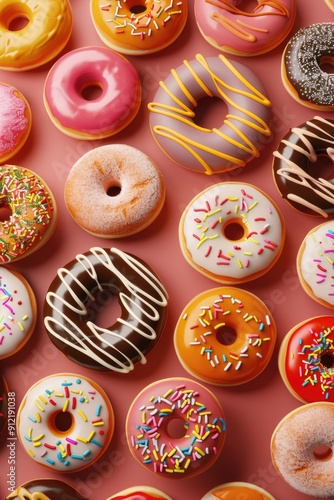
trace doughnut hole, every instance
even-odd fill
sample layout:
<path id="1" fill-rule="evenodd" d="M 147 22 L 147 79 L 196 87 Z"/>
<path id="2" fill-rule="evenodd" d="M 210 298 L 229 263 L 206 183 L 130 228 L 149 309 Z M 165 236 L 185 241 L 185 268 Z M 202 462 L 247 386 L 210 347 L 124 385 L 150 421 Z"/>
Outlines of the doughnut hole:
<path id="1" fill-rule="evenodd" d="M 8 204 L 2 203 L 4 204 L 0 204 L 0 223 L 3 223 L 9 221 L 12 214 L 12 211 Z"/>
<path id="2" fill-rule="evenodd" d="M 166 432 L 170 439 L 175 440 L 184 438 L 187 432 L 187 430 L 185 426 L 185 421 L 181 417 L 173 416 L 169 418 L 168 417 L 166 424 Z"/>
<path id="3" fill-rule="evenodd" d="M 227 222 L 223 227 L 223 234 L 225 238 L 231 241 L 239 241 L 243 239 L 245 235 L 245 227 L 243 222 L 242 219 L 235 218 L 228 221 Z"/>
<path id="4" fill-rule="evenodd" d="M 117 298 L 113 291 L 105 287 L 104 289 L 93 292 L 94 299 L 88 299 L 86 304 L 87 314 L 82 317 L 82 321 L 86 322 L 90 321 L 102 328 L 110 328 L 122 314 L 121 307 Z"/>
<path id="5" fill-rule="evenodd" d="M 31 10 L 27 6 L 22 3 L 13 3 L 13 4 L 4 9 L 1 13 L 0 23 L 9 31 L 15 32 L 22 30 L 30 23 L 31 17 Z"/>
<path id="6" fill-rule="evenodd" d="M 229 325 L 221 325 L 216 331 L 216 338 L 219 343 L 225 346 L 227 346 L 231 345 L 236 341 L 237 337 L 237 333 L 234 327 L 233 327 Z"/>
<path id="7" fill-rule="evenodd" d="M 73 430 L 75 422 L 72 413 L 65 411 L 60 410 L 51 414 L 48 421 L 48 426 L 52 433 L 57 436 L 61 436 L 69 433 Z"/>
<path id="8" fill-rule="evenodd" d="M 260 2 L 260 0 L 239 0 L 237 3 L 237 7 L 243 12 L 252 13 L 258 6 Z"/>
<path id="9" fill-rule="evenodd" d="M 140 14 L 146 11 L 147 11 L 147 7 L 146 2 L 145 0 L 128 0 L 127 3 L 127 7 L 133 15 L 134 14 Z"/>
<path id="10" fill-rule="evenodd" d="M 122 189 L 121 185 L 115 183 L 108 187 L 106 191 L 106 194 L 111 197 L 116 197 L 121 193 Z"/>
<path id="11" fill-rule="evenodd" d="M 227 106 L 225 102 L 221 99 L 215 96 L 209 97 L 201 97 L 197 102 L 197 105 L 194 111 L 195 115 L 193 119 L 194 123 L 200 127 L 209 129 L 218 128 L 221 126 L 221 117 L 226 116 L 227 112 Z M 217 116 L 220 117 L 220 123 L 217 123 Z"/>
<path id="12" fill-rule="evenodd" d="M 334 360 L 333 356 L 329 353 L 325 353 L 320 356 L 320 361 L 323 366 L 329 369 L 330 368 L 332 368 L 334 364 Z"/>
<path id="13" fill-rule="evenodd" d="M 318 63 L 322 71 L 329 74 L 333 74 L 334 72 L 334 58 L 330 56 L 322 56 L 319 61 L 319 63 Z"/>
<path id="14" fill-rule="evenodd" d="M 103 91 L 103 87 L 101 83 L 97 82 L 86 82 L 81 86 L 80 93 L 83 98 L 87 101 L 93 101 L 97 99 L 101 96 Z"/>
<path id="15" fill-rule="evenodd" d="M 325 461 L 331 459 L 333 455 L 333 451 L 331 447 L 325 444 L 320 444 L 313 448 L 313 454 L 316 459 L 320 461 Z"/>

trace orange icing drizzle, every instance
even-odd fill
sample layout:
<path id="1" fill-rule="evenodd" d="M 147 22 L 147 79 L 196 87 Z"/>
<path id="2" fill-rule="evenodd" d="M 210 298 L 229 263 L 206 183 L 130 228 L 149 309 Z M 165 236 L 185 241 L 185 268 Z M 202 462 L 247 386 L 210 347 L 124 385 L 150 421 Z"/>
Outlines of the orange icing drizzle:
<path id="1" fill-rule="evenodd" d="M 274 15 L 290 17 L 290 12 L 281 2 L 274 0 L 262 0 L 252 12 L 245 12 L 230 4 L 230 1 L 226 0 L 204 0 L 208 3 L 218 8 L 222 9 L 235 15 L 239 15 L 252 18 L 261 16 Z M 254 27 L 243 22 L 238 19 L 235 22 L 223 15 L 217 12 L 213 12 L 210 17 L 233 34 L 244 40 L 248 40 L 250 42 L 256 42 L 256 36 L 250 33 L 247 29 L 255 31 L 268 32 L 268 30 Z M 261 9 L 266 6 L 271 7 L 276 11 L 264 11 L 257 12 Z"/>
<path id="2" fill-rule="evenodd" d="M 258 116 L 251 111 L 239 105 L 236 100 L 229 97 L 224 89 L 246 97 L 267 107 L 271 107 L 271 102 L 258 90 L 222 55 L 218 56 L 221 61 L 248 90 L 237 89 L 229 85 L 211 70 L 204 56 L 197 54 L 196 59 L 210 75 L 220 97 L 230 106 L 244 113 L 245 117 L 238 116 L 233 114 L 227 114 L 223 124 L 229 126 L 240 138 L 239 142 L 223 133 L 218 128 L 209 129 L 198 126 L 192 120 L 196 113 L 184 103 L 166 87 L 164 81 L 159 84 L 175 103 L 177 107 L 155 102 L 149 103 L 148 107 L 150 111 L 166 116 L 187 124 L 193 128 L 208 133 L 213 132 L 228 142 L 254 156 L 259 156 L 259 152 L 256 147 L 240 129 L 233 124 L 231 120 L 237 121 L 244 124 L 268 137 L 271 132 L 269 126 Z M 155 133 L 178 143 L 194 156 L 204 168 L 207 174 L 211 172 L 211 166 L 193 150 L 193 146 L 213 155 L 233 162 L 239 166 L 244 166 L 246 162 L 239 158 L 227 155 L 223 151 L 211 148 L 192 139 L 170 128 L 157 124 L 153 129 Z M 171 71 L 180 90 L 193 105 L 198 104 L 188 88 L 181 81 L 175 69 Z M 209 97 L 213 97 L 212 93 L 187 61 L 183 63 L 191 73 L 197 83 Z M 248 115 L 255 123 L 247 119 Z"/>

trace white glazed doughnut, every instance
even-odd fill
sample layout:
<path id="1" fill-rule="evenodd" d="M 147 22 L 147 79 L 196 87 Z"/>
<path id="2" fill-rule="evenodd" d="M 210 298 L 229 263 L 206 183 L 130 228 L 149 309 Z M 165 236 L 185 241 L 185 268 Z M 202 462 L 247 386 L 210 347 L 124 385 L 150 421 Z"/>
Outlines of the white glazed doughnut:
<path id="1" fill-rule="evenodd" d="M 78 471 L 91 465 L 103 454 L 110 442 L 114 428 L 114 418 L 112 406 L 105 392 L 93 381 L 81 375 L 62 373 L 49 376 L 35 383 L 28 391 L 22 401 L 18 410 L 17 421 L 17 431 L 20 442 L 27 453 L 34 461 L 50 469 L 64 473 Z"/>
<path id="2" fill-rule="evenodd" d="M 182 252 L 185 258 L 196 270 L 215 281 L 226 284 L 232 284 L 243 283 L 257 278 L 268 272 L 277 261 L 282 251 L 285 237 L 285 223 L 280 211 L 274 202 L 261 190 L 249 184 L 235 182 L 227 182 L 214 185 L 201 192 L 188 204 L 181 218 L 179 228 L 179 238 Z"/>
<path id="3" fill-rule="evenodd" d="M 293 488 L 307 495 L 324 498 L 328 498 L 334 496 L 334 477 L 333 473 L 334 463 L 333 447 L 334 441 L 334 403 L 318 402 L 304 405 L 292 411 L 284 417 L 273 432 L 271 442 L 271 456 L 274 467 L 287 483 Z"/>
<path id="4" fill-rule="evenodd" d="M 96 148 L 83 155 L 72 168 L 68 176 L 65 186 L 65 201 L 67 209 L 78 225 L 93 235 L 106 238 L 117 238 L 131 235 L 143 230 L 153 222 L 159 214 L 165 201 L 165 186 L 163 178 L 158 168 L 152 160 L 142 152 L 137 149 L 127 145 L 113 144 Z"/>
<path id="5" fill-rule="evenodd" d="M 14 354 L 25 345 L 31 336 L 35 328 L 37 317 L 37 308 L 35 295 L 32 289 L 24 277 L 17 272 L 1 266 L 0 271 L 0 359 L 6 358 Z"/>

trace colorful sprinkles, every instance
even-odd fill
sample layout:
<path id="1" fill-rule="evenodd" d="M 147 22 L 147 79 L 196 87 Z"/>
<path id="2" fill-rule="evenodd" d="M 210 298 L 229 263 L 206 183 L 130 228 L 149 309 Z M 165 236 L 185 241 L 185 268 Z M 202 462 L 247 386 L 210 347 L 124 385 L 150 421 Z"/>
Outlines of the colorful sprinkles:
<path id="1" fill-rule="evenodd" d="M 87 380 L 73 376 L 62 377 L 55 375 L 41 381 L 28 391 L 25 404 L 19 410 L 20 415 L 19 434 L 24 446 L 29 455 L 37 461 L 57 470 L 76 469 L 84 467 L 83 462 L 90 462 L 96 460 L 103 447 L 110 428 L 108 409 L 103 396 Z M 65 414 L 66 420 L 61 424 L 57 423 L 57 418 Z"/>
<path id="2" fill-rule="evenodd" d="M 205 389 L 194 383 L 194 386 L 177 381 L 173 384 L 171 378 L 171 385 L 161 394 L 157 394 L 162 387 L 159 382 L 148 388 L 144 396 L 140 395 L 131 408 L 128 418 L 128 432 L 129 444 L 138 459 L 155 473 L 177 476 L 190 475 L 197 467 L 207 466 L 209 461 L 218 456 L 225 439 L 226 424 L 223 413 L 209 392 L 205 395 Z M 166 428 L 168 420 L 182 418 L 185 435 L 181 438 L 174 438 L 166 434 Z"/>

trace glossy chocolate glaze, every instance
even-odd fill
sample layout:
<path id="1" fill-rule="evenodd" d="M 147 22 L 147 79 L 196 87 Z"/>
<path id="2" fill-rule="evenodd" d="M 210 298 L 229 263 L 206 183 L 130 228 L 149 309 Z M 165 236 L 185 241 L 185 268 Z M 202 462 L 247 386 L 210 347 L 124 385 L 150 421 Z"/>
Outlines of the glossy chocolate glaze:
<path id="1" fill-rule="evenodd" d="M 8 401 L 8 391 L 7 384 L 1 374 L 0 377 L 0 433 L 2 432 L 5 426 L 7 421 Z"/>
<path id="2" fill-rule="evenodd" d="M 35 479 L 37 480 L 32 480 L 25 483 L 19 487 L 12 493 L 6 497 L 6 500 L 78 500 L 87 500 L 87 498 L 82 496 L 78 491 L 68 484 L 62 481 L 54 479 Z"/>
<path id="3" fill-rule="evenodd" d="M 327 156 L 329 165 L 334 157 L 334 121 L 315 116 L 312 120 L 292 129 L 285 135 L 274 154 L 273 169 L 274 177 L 277 187 L 281 194 L 293 207 L 302 212 L 311 215 L 322 215 L 326 217 L 334 213 L 334 169 L 330 169 L 326 179 L 320 176 L 325 174 L 321 170 L 318 178 L 312 174 L 311 167 L 315 168 L 315 164 L 319 156 Z"/>
<path id="4" fill-rule="evenodd" d="M 134 368 L 134 364 L 146 362 L 145 355 L 154 347 L 160 336 L 164 327 L 167 315 L 167 294 L 157 275 L 145 262 L 138 258 L 114 248 L 110 249 L 93 248 L 88 252 L 79 255 L 63 268 L 58 270 L 58 274 L 49 287 L 44 306 L 44 321 L 51 341 L 71 360 L 85 367 L 102 371 L 114 371 L 126 373 Z M 94 324 L 94 316 L 98 307 L 103 307 L 103 294 L 117 299 L 121 308 L 121 315 L 114 324 L 107 328 L 101 328 Z"/>

